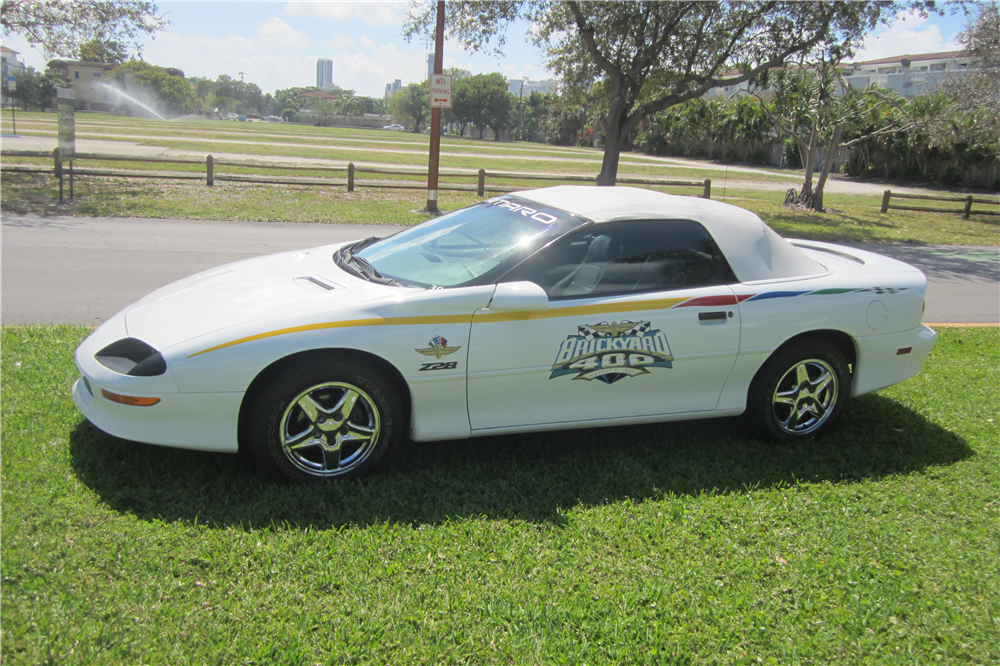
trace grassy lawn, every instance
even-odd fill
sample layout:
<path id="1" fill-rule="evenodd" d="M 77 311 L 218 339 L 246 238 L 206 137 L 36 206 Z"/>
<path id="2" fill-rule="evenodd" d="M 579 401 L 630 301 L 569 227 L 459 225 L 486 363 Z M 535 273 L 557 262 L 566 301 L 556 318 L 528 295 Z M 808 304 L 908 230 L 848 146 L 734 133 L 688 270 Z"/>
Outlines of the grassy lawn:
<path id="1" fill-rule="evenodd" d="M 94 430 L 76 412 L 68 391 L 75 374 L 71 352 L 88 332 L 78 327 L 7 328 L 2 331 L 2 661 L 6 664 L 376 664 L 587 664 L 1000 663 L 1000 432 L 1000 330 L 945 329 L 923 373 L 901 385 L 853 401 L 833 434 L 820 441 L 791 448 L 753 442 L 731 421 L 710 421 L 410 445 L 387 473 L 365 481 L 305 488 L 265 484 L 237 457 L 176 451 L 121 441 Z"/>
<path id="2" fill-rule="evenodd" d="M 203 183 L 133 178 L 77 177 L 74 201 L 58 204 L 58 183 L 50 176 L 5 173 L 0 209 L 12 213 L 280 221 L 415 224 L 424 221 L 425 191 L 364 188 L 364 174 L 359 175 L 359 192 L 346 194 L 343 185 L 316 187 L 217 182 L 213 189 Z M 716 163 L 702 162 L 700 167 L 623 153 L 619 175 L 713 181 L 713 197 L 753 210 L 782 235 L 820 240 L 991 245 L 1000 244 L 1000 217 L 979 215 L 964 221 L 959 215 L 901 211 L 880 214 L 880 195 L 827 194 L 825 214 L 794 210 L 782 206 L 785 188 L 798 186 L 801 175 L 793 171 L 761 168 L 741 172 Z M 78 136 L 126 141 L 233 157 L 320 159 L 332 164 L 378 164 L 426 169 L 427 135 L 350 129 L 198 120 L 171 122 L 81 114 L 77 116 Z M 602 154 L 599 149 L 504 143 L 445 137 L 442 144 L 442 168 L 471 172 L 481 167 L 491 171 L 555 174 L 596 175 Z M 18 130 L 22 135 L 56 136 L 55 114 L 19 113 Z M 441 191 L 441 210 L 452 210 L 477 201 L 473 193 Z M 315 176 L 324 174 L 219 166 L 216 173 Z M 78 162 L 82 167 L 142 170 L 160 168 L 150 163 Z M 489 183 L 512 187 L 540 187 L 555 182 L 490 178 Z M 204 166 L 168 165 L 170 170 L 203 172 Z M 671 193 L 697 195 L 701 188 L 668 188 Z M 14 162 L 51 164 L 50 160 L 11 158 Z M 400 176 L 379 175 L 378 179 L 404 179 Z M 3 115 L 3 127 L 9 129 L 9 114 Z M 460 182 L 470 186 L 475 180 L 468 177 Z"/>
<path id="3" fill-rule="evenodd" d="M 74 199 L 58 204 L 58 182 L 50 176 L 5 173 L 0 206 L 4 212 L 33 214 L 234 220 L 393 224 L 408 225 L 424 222 L 429 217 L 421 211 L 426 202 L 425 190 L 359 188 L 355 193 L 346 193 L 343 187 L 315 187 L 217 182 L 212 189 L 198 183 L 130 178 L 76 177 Z M 1000 245 L 1000 218 L 977 215 L 966 221 L 959 216 L 895 210 L 883 216 L 879 211 L 879 197 L 832 194 L 826 196 L 827 212 L 819 213 L 790 209 L 782 206 L 783 193 L 758 190 L 735 190 L 730 187 L 723 191 L 715 187 L 712 197 L 754 211 L 783 236 L 838 242 L 888 242 L 987 245 Z M 441 191 L 438 205 L 444 210 L 453 210 L 479 201 L 474 192 Z M 539 186 L 537 181 L 524 181 L 524 187 Z"/>

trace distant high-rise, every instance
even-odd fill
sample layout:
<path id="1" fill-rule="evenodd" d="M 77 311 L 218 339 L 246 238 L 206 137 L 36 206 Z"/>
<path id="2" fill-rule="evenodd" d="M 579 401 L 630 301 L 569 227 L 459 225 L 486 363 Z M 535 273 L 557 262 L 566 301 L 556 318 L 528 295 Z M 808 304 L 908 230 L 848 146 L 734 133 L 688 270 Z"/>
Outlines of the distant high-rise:
<path id="1" fill-rule="evenodd" d="M 428 70 L 428 75 L 427 77 L 429 80 L 434 73 L 434 69 L 435 53 L 431 52 L 428 56 L 427 62 Z"/>
<path id="2" fill-rule="evenodd" d="M 391 83 L 387 83 L 385 89 L 385 100 L 387 101 L 393 97 L 402 87 L 401 83 L 401 79 L 396 79 Z"/>
<path id="3" fill-rule="evenodd" d="M 333 87 L 333 61 L 330 59 L 321 58 L 317 60 L 316 81 L 316 87 L 322 89 L 328 89 Z"/>

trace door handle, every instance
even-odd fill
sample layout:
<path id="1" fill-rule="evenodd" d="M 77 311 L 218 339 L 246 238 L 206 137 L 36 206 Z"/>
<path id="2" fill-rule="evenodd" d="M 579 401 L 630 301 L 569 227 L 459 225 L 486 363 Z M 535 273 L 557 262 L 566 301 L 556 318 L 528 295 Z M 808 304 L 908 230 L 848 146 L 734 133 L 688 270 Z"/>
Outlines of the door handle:
<path id="1" fill-rule="evenodd" d="M 700 321 L 724 321 L 727 317 L 727 312 L 723 311 L 716 311 L 712 312 L 700 312 L 698 316 Z"/>

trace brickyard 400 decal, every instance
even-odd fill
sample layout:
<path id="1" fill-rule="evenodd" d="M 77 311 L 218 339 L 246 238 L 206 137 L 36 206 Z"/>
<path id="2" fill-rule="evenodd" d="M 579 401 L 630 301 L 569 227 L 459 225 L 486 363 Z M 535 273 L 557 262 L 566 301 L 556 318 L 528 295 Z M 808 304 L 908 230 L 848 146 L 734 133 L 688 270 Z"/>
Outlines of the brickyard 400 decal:
<path id="1" fill-rule="evenodd" d="M 575 374 L 574 380 L 598 380 L 610 385 L 624 378 L 648 374 L 650 368 L 672 368 L 672 357 L 667 339 L 664 333 L 658 329 L 652 329 L 649 321 L 634 322 L 622 321 L 578 326 L 578 334 L 569 336 L 561 344 L 549 379 Z"/>

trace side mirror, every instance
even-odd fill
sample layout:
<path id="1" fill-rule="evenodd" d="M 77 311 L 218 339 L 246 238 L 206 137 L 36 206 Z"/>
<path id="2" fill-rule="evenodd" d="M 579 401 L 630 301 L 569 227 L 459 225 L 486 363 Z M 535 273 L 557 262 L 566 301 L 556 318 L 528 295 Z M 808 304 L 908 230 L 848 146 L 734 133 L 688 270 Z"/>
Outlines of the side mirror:
<path id="1" fill-rule="evenodd" d="M 527 311 L 544 311 L 548 309 L 549 303 L 547 294 L 540 286 L 532 282 L 523 281 L 519 282 L 501 283 L 497 285 L 492 299 L 488 307 L 491 311 L 500 312 Z"/>

